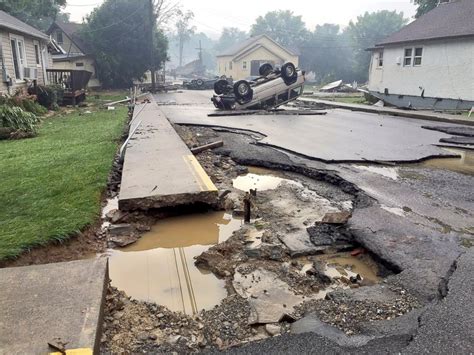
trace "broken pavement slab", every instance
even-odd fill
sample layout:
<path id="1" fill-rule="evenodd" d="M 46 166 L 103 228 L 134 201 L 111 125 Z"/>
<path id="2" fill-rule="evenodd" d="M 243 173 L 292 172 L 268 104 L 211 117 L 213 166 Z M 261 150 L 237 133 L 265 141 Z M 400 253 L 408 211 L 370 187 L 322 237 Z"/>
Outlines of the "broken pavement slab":
<path id="1" fill-rule="evenodd" d="M 98 352 L 100 343 L 103 306 L 108 279 L 108 268 L 107 259 L 103 258 L 41 265 L 0 269 L 0 338 L 0 354 L 45 354 L 58 351 L 48 346 L 48 342 L 52 342 L 65 344 L 65 349 L 80 349 Z"/>
<path id="2" fill-rule="evenodd" d="M 119 201 L 119 210 L 125 210 L 161 208 L 187 204 L 200 203 L 214 204 L 217 200 L 218 191 L 206 173 L 167 119 L 162 113 L 155 101 L 135 106 L 130 132 L 134 132 L 128 143 L 125 154 Z"/>
<path id="3" fill-rule="evenodd" d="M 296 305 L 300 304 L 306 300 L 304 296 L 294 294 L 291 290 L 288 284 L 283 281 L 273 272 L 260 268 L 253 271 L 247 274 L 241 274 L 242 268 L 235 273 L 233 284 L 235 291 L 242 297 L 247 299 L 252 309 L 249 319 L 249 324 L 276 323 L 280 321 L 284 316 L 293 312 Z"/>

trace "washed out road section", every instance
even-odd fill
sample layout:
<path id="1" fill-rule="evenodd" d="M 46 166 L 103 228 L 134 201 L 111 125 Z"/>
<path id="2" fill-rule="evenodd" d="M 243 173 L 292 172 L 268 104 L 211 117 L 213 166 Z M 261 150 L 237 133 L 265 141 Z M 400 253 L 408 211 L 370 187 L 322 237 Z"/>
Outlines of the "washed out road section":
<path id="1" fill-rule="evenodd" d="M 200 202 L 210 204 L 216 201 L 218 191 L 199 163 L 173 128 L 154 101 L 136 106 L 130 127 L 131 137 L 126 148 L 119 200 L 119 208 L 124 210 L 137 209 L 160 208 Z"/>
<path id="2" fill-rule="evenodd" d="M 383 161 L 402 162 L 418 161 L 431 157 L 449 156 L 449 153 L 435 146 L 441 138 L 451 137 L 443 132 L 426 130 L 421 127 L 427 122 L 414 119 L 360 112 L 355 112 L 339 109 L 328 111 L 327 115 L 321 116 L 295 115 L 253 115 L 218 117 L 209 117 L 208 114 L 215 111 L 213 107 L 203 101 L 204 92 L 195 93 L 190 91 L 177 94 L 168 94 L 164 97 L 157 96 L 157 102 L 165 103 L 160 108 L 172 123 L 222 127 L 256 132 L 266 136 L 257 143 L 283 149 L 313 159 L 331 162 Z"/>

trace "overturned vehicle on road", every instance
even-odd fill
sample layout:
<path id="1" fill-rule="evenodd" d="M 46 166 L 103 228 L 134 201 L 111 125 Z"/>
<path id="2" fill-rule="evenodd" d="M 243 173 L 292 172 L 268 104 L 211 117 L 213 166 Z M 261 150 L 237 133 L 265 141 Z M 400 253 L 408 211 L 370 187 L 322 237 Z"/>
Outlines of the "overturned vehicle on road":
<path id="1" fill-rule="evenodd" d="M 211 99 L 215 107 L 219 109 L 226 110 L 257 109 L 269 109 L 274 108 L 296 99 L 302 94 L 305 80 L 304 71 L 297 68 L 292 62 L 287 62 L 279 68 L 273 68 L 271 64 L 267 63 L 262 64 L 259 70 L 260 77 L 253 80 L 240 80 L 232 84 L 225 80 L 219 80 L 215 82 L 214 87 L 215 94 Z"/>

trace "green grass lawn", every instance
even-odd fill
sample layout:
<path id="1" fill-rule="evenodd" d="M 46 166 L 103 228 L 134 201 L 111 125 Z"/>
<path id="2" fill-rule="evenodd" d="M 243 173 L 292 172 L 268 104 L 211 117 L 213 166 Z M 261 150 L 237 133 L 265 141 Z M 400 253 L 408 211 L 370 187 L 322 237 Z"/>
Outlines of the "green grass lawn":
<path id="1" fill-rule="evenodd" d="M 127 109 L 123 107 L 117 107 L 116 111 L 107 111 L 103 110 L 80 115 L 79 111 L 46 119 L 42 124 L 38 137 L 13 141 L 0 141 L 0 259 L 17 256 L 22 252 L 31 248 L 55 240 L 64 240 L 94 222 L 100 211 L 100 198 L 106 186 L 107 179 L 125 122 Z"/>

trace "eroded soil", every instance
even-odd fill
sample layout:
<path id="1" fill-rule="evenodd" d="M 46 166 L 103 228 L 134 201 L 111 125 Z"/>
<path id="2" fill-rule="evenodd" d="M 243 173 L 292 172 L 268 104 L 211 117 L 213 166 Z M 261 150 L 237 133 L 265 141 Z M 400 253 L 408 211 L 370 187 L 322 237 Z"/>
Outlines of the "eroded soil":
<path id="1" fill-rule="evenodd" d="M 349 335 L 358 333 L 362 323 L 380 320 L 389 320 L 404 314 L 420 306 L 418 300 L 405 289 L 383 279 L 393 272 L 374 260 L 368 252 L 357 245 L 346 225 L 355 206 L 366 202 L 356 187 L 340 186 L 331 179 L 314 179 L 319 173 L 308 176 L 287 172 L 267 172 L 282 179 L 276 187 L 258 188 L 255 197 L 243 190 L 250 185 L 232 183 L 237 178 L 259 179 L 254 175 L 265 177 L 265 171 L 251 170 L 252 177 L 248 175 L 248 168 L 235 163 L 230 157 L 216 154 L 212 151 L 205 151 L 196 156 L 221 193 L 216 208 L 238 217 L 243 214 L 243 199 L 250 199 L 252 220 L 234 232 L 230 238 L 209 248 L 195 258 L 195 265 L 212 273 L 224 281 L 228 296 L 213 308 L 184 313 L 172 311 L 158 304 L 135 300 L 113 287 L 109 287 L 102 345 L 103 352 L 194 352 L 204 350 L 221 350 L 289 332 L 292 323 L 309 313 L 315 313 L 321 320 L 337 327 Z M 137 240 L 145 229 L 150 229 L 161 215 L 154 211 L 144 214 L 133 213 L 125 215 L 112 211 L 107 218 L 115 223 L 126 223 L 133 227 L 135 235 L 130 242 Z M 211 141 L 218 136 L 211 129 L 175 127 L 190 148 Z M 369 296 L 360 297 L 361 292 Z"/>

